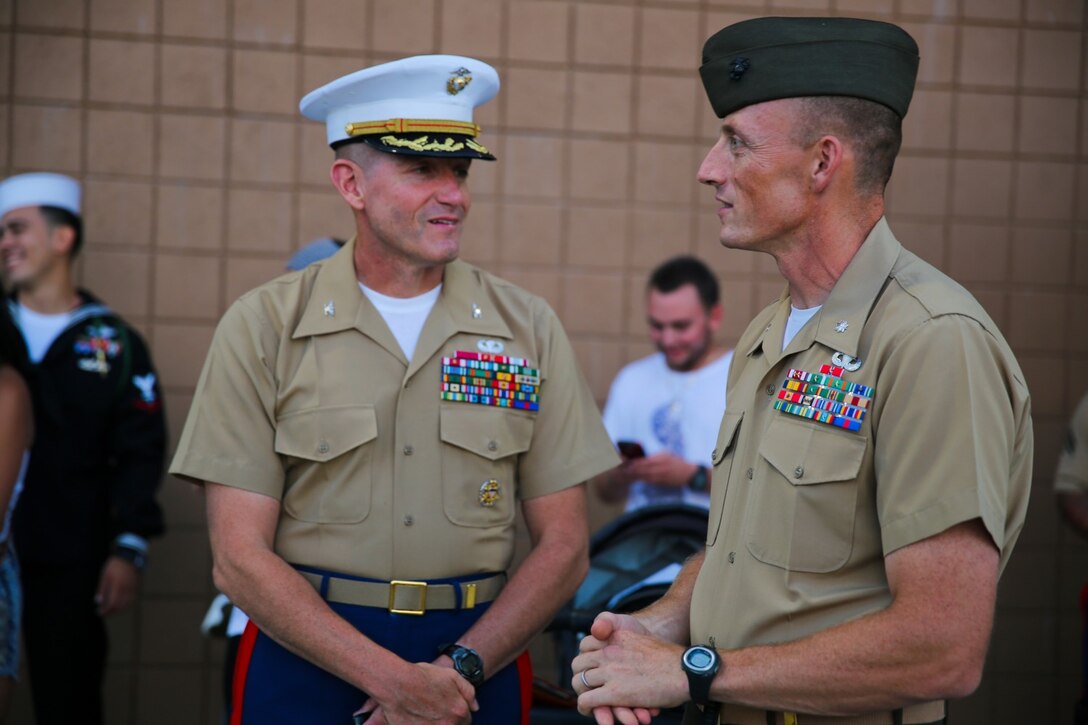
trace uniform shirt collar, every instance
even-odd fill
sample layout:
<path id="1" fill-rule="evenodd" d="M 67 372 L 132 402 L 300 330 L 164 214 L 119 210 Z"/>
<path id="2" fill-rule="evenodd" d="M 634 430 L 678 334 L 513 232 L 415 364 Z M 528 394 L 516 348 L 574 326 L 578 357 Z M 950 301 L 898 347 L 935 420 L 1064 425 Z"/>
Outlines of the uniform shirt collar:
<path id="1" fill-rule="evenodd" d="M 355 237 L 332 256 L 314 266 L 316 270 L 304 270 L 299 274 L 315 274 L 314 282 L 303 312 L 292 334 L 293 339 L 332 333 L 354 328 L 366 334 L 384 339 L 391 336 L 380 314 L 359 288 L 354 262 Z M 498 312 L 482 283 L 480 270 L 456 259 L 444 269 L 442 292 L 421 334 L 419 346 L 424 347 L 425 340 L 430 340 L 435 332 L 441 333 L 442 342 L 457 332 L 511 338 L 512 334 Z M 423 351 L 418 347 L 416 357 Z"/>
<path id="2" fill-rule="evenodd" d="M 302 313 L 292 335 L 293 339 L 344 331 L 365 322 L 366 315 L 365 308 L 369 307 L 372 314 L 380 319 L 379 315 L 360 290 L 355 273 L 354 262 L 355 237 L 353 237 L 337 252 L 325 260 L 313 264 L 297 273 L 303 275 L 314 275 L 314 281 Z"/>
<path id="3" fill-rule="evenodd" d="M 892 233 L 885 218 L 881 217 L 858 250 L 837 282 L 814 320 L 815 332 L 807 325 L 797 335 L 787 348 L 804 349 L 816 342 L 851 356 L 857 355 L 861 332 L 870 312 L 903 248 Z M 789 310 L 789 295 L 787 287 L 782 293 L 773 313 L 768 319 L 766 326 L 745 353 L 749 356 L 759 348 L 776 359 L 781 349 L 781 336 Z"/>
<path id="4" fill-rule="evenodd" d="M 820 314 L 814 340 L 824 345 L 851 356 L 857 356 L 861 333 L 873 305 L 887 282 L 887 278 L 902 250 L 902 246 L 893 235 L 884 217 L 881 217 L 838 280 L 824 304 Z"/>

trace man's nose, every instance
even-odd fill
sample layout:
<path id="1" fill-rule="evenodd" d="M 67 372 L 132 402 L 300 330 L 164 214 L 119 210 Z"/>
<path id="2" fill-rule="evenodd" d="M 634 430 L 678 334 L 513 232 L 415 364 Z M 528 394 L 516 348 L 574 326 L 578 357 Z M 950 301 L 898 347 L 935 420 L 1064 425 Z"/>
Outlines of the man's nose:
<path id="1" fill-rule="evenodd" d="M 667 347 L 672 347 L 680 341 L 678 331 L 666 327 L 661 333 L 661 340 L 663 345 Z"/>
<path id="2" fill-rule="evenodd" d="M 464 205 L 468 197 L 467 185 L 465 179 L 457 173 L 453 171 L 446 171 L 440 175 L 438 182 L 439 187 L 436 193 L 436 197 L 440 202 L 450 205 Z"/>
<path id="3" fill-rule="evenodd" d="M 715 186 L 722 186 L 726 180 L 726 155 L 724 151 L 723 141 L 719 140 L 715 145 L 710 148 L 700 165 L 696 175 L 699 183 Z"/>

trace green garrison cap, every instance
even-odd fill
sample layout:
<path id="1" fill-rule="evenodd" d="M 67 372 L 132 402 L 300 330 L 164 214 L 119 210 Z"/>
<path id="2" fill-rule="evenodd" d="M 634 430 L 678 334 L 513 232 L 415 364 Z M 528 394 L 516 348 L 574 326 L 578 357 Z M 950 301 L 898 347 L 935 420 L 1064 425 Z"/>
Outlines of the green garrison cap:
<path id="1" fill-rule="evenodd" d="M 889 107 L 902 118 L 906 114 L 913 91 L 919 61 L 918 48 L 912 37 L 898 26 L 883 22 L 848 18 L 765 17 L 741 22 L 725 27 L 707 40 L 704 46 L 700 74 L 713 109 L 720 119 L 748 105 L 783 98 L 832 95 L 856 97 L 874 101 Z"/>

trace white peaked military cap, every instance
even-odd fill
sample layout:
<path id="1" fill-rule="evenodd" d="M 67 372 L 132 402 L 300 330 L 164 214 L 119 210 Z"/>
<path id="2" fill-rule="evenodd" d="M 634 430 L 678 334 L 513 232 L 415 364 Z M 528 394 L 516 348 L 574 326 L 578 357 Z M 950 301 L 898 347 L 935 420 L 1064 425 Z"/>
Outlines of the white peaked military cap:
<path id="1" fill-rule="evenodd" d="M 81 188 L 79 182 L 67 176 L 54 173 L 27 173 L 9 177 L 0 183 L 0 217 L 16 208 L 32 206 L 51 206 L 63 209 L 77 216 L 81 215 Z"/>
<path id="2" fill-rule="evenodd" d="M 405 58 L 360 70 L 335 80 L 307 94 L 299 104 L 304 117 L 326 123 L 328 143 L 334 148 L 346 142 L 360 141 L 384 152 L 413 155 L 474 158 L 495 160 L 489 150 L 477 141 L 480 129 L 473 121 L 473 110 L 492 99 L 500 89 L 497 71 L 484 62 L 467 57 L 448 55 L 425 55 Z"/>

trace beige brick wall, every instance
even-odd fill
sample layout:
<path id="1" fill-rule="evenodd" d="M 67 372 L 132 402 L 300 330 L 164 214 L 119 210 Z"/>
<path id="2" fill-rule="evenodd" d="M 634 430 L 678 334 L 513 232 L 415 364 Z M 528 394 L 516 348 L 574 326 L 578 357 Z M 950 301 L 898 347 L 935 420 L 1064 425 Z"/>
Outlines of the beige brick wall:
<path id="1" fill-rule="evenodd" d="M 618 367 L 647 350 L 640 293 L 647 271 L 665 256 L 684 251 L 701 254 L 721 276 L 727 309 L 723 341 L 734 341 L 754 312 L 779 293 L 781 282 L 769 258 L 724 250 L 717 245 L 711 194 L 694 183 L 695 170 L 716 129 L 694 72 L 703 39 L 724 24 L 759 14 L 853 14 L 899 22 L 917 38 L 923 54 L 918 89 L 906 126 L 905 146 L 889 191 L 889 217 L 903 243 L 971 288 L 1002 327 L 1019 356 L 1033 391 L 1037 442 L 1036 485 L 1027 528 L 1002 583 L 992 652 L 981 690 L 952 709 L 958 723 L 1064 722 L 1076 693 L 1078 671 L 1076 593 L 1088 570 L 1088 547 L 1059 524 L 1049 487 L 1064 421 L 1088 386 L 1088 121 L 1085 0 L 0 0 L 0 175 L 35 170 L 68 172 L 85 182 L 87 247 L 79 264 L 82 281 L 135 323 L 150 341 L 166 389 L 171 431 L 177 437 L 216 319 L 239 293 L 277 274 L 290 251 L 317 235 L 350 234 L 350 219 L 327 182 L 328 154 L 320 127 L 298 117 L 297 99 L 319 84 L 367 64 L 421 51 L 478 55 L 498 67 L 505 87 L 479 118 L 500 162 L 473 167 L 474 203 L 465 256 L 547 297 L 567 325 L 594 392 L 602 400 Z M 169 479 L 162 490 L 171 532 L 157 544 L 139 608 L 110 622 L 109 723 L 215 723 L 221 648 L 196 632 L 212 591 L 201 495 L 188 485 Z M 25 692 L 16 703 L 15 723 L 29 722 Z M 597 524 L 613 512 L 595 510 Z"/>

